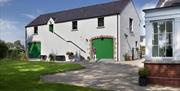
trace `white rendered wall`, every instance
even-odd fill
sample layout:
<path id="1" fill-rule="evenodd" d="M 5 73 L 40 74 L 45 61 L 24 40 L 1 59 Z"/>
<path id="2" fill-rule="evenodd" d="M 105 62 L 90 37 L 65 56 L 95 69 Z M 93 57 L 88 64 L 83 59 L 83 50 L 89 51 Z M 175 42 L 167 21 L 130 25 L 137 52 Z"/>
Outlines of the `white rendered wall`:
<path id="1" fill-rule="evenodd" d="M 95 37 L 106 36 L 111 36 L 114 38 L 115 42 L 114 45 L 117 41 L 116 40 L 117 33 L 116 35 L 117 27 L 117 15 L 112 15 L 114 16 L 108 16 L 104 18 L 105 23 L 104 28 L 97 28 L 98 25 L 97 18 L 96 18 L 81 20 L 78 21 L 78 31 L 72 31 L 72 22 L 56 23 L 54 26 L 54 32 L 61 36 L 65 39 L 69 41 L 72 41 L 86 51 L 86 53 L 81 52 L 79 49 L 72 44 L 64 41 L 58 37 L 54 34 L 50 32 L 49 31 L 49 27 L 48 23 L 47 25 L 38 26 L 38 35 L 33 35 L 34 29 L 35 28 L 31 27 L 27 28 L 27 39 L 31 39 L 32 38 L 29 38 L 33 36 L 33 40 L 28 41 L 28 42 L 33 41 L 41 41 L 41 55 L 48 55 L 53 52 L 54 53 L 55 53 L 58 55 L 66 55 L 66 52 L 70 51 L 71 52 L 78 52 L 80 51 L 82 56 L 84 56 L 86 59 L 89 55 L 90 57 L 90 42 L 91 38 Z M 116 47 L 117 49 L 116 45 L 115 45 L 114 50 L 114 57 L 116 60 Z M 51 22 L 51 19 L 50 20 Z"/>
<path id="2" fill-rule="evenodd" d="M 71 51 L 75 53 L 80 51 L 82 56 L 86 57 L 90 56 L 91 46 L 90 40 L 93 38 L 98 37 L 112 37 L 114 40 L 114 59 L 117 60 L 117 48 L 120 48 L 119 49 L 118 55 L 119 53 L 119 60 L 124 60 L 124 54 L 131 51 L 124 36 L 124 33 L 128 34 L 128 40 L 131 46 L 131 48 L 135 48 L 135 43 L 137 40 L 139 45 L 140 41 L 140 20 L 134 6 L 132 2 L 130 2 L 125 8 L 121 14 L 121 15 L 116 16 L 118 15 L 106 16 L 104 19 L 105 23 L 104 28 L 98 28 L 98 23 L 97 18 L 86 19 L 82 20 L 78 20 L 78 31 L 72 31 L 72 21 L 68 22 L 60 23 L 56 23 L 54 26 L 54 32 L 63 37 L 65 40 L 72 41 L 84 50 L 87 52 L 85 54 L 72 44 L 64 41 L 55 35 L 50 32 L 49 31 L 49 23 L 48 21 L 47 25 L 38 26 L 39 35 L 33 35 L 34 27 L 29 27 L 25 30 L 27 30 L 27 35 L 28 39 L 32 39 L 28 36 L 33 36 L 33 40 L 28 41 L 41 41 L 42 50 L 41 55 L 48 55 L 53 52 L 59 55 L 66 55 L 66 52 Z M 132 33 L 129 32 L 129 18 L 133 18 L 133 28 L 134 32 Z M 119 32 L 118 37 L 119 37 L 117 40 L 117 31 Z M 54 23 L 52 19 L 49 20 L 53 23 Z M 119 43 L 119 46 L 117 47 L 117 43 Z M 117 22 L 119 22 L 118 26 Z M 119 20 L 116 19 L 118 18 Z"/>
<path id="3" fill-rule="evenodd" d="M 121 19 L 120 32 L 120 54 L 121 60 L 124 60 L 124 55 L 127 53 L 133 53 L 131 52 L 132 48 L 136 48 L 136 43 L 135 43 L 137 40 L 138 44 L 138 49 L 140 45 L 139 46 L 140 42 L 140 19 L 134 6 L 132 2 L 128 4 L 121 14 L 120 21 Z M 129 18 L 132 18 L 133 20 L 133 33 L 130 32 L 129 27 Z M 129 38 L 125 39 L 125 34 L 124 36 L 125 32 L 128 36 L 128 37 Z M 135 52 L 135 58 L 139 57 L 138 56 L 137 52 L 136 54 Z M 129 41 L 129 46 L 128 44 Z"/>
<path id="4" fill-rule="evenodd" d="M 60 23 L 56 24 L 55 32 L 59 34 L 59 35 L 64 37 L 66 40 L 70 40 L 77 44 L 78 45 L 84 50 L 88 53 L 85 53 L 85 54 L 81 52 L 82 55 L 88 57 L 86 56 L 90 56 L 90 47 L 91 43 L 90 42 L 91 38 L 95 37 L 104 36 L 108 36 L 106 35 L 114 37 L 116 40 L 116 35 L 117 25 L 116 23 L 117 19 L 116 14 L 115 16 L 108 16 L 104 18 L 105 23 L 104 28 L 100 28 L 99 30 L 97 23 L 98 25 L 97 18 L 89 19 L 82 20 L 78 21 L 78 31 L 72 31 L 72 22 Z M 114 50 L 116 50 L 115 48 Z M 87 40 L 89 41 L 86 41 Z"/>

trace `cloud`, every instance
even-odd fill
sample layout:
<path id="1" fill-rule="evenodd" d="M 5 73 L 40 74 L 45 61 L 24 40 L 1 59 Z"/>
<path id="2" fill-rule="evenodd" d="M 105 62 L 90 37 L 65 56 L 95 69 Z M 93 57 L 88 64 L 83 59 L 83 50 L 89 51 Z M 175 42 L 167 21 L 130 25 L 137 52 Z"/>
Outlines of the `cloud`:
<path id="1" fill-rule="evenodd" d="M 26 13 L 20 14 L 23 16 L 32 20 L 36 18 L 38 16 L 44 13 L 44 11 L 42 10 L 37 9 L 36 11 L 31 13 L 32 14 Z"/>
<path id="2" fill-rule="evenodd" d="M 145 35 L 145 29 L 143 27 L 145 24 L 145 13 L 142 11 L 145 9 L 155 8 L 157 3 L 158 2 L 150 2 L 152 3 L 147 3 L 145 4 L 141 7 L 140 8 L 138 12 L 141 20 L 141 26 L 142 30 L 141 28 L 142 32 L 142 35 Z"/>
<path id="3" fill-rule="evenodd" d="M 4 5 L 10 1 L 12 0 L 0 0 L 0 7 L 4 6 Z"/>
<path id="4" fill-rule="evenodd" d="M 146 3 L 146 4 L 142 6 L 142 10 L 143 9 L 155 8 L 156 6 L 156 2 L 154 3 L 150 2 L 152 3 Z"/>
<path id="5" fill-rule="evenodd" d="M 0 19 L 0 29 L 3 30 L 16 30 L 18 28 L 16 26 L 17 22 L 13 21 L 6 20 L 4 19 Z"/>
<path id="6" fill-rule="evenodd" d="M 24 42 L 23 39 L 24 41 L 24 28 L 19 26 L 21 25 L 19 22 L 6 19 L 4 19 L 0 18 L 0 39 L 4 40 L 5 41 L 12 42 L 16 40 L 20 40 Z"/>
<path id="7" fill-rule="evenodd" d="M 30 14 L 21 14 L 24 16 L 31 19 L 35 19 L 36 17 L 34 15 Z"/>
<path id="8" fill-rule="evenodd" d="M 0 0 L 0 3 L 5 3 L 11 0 Z"/>

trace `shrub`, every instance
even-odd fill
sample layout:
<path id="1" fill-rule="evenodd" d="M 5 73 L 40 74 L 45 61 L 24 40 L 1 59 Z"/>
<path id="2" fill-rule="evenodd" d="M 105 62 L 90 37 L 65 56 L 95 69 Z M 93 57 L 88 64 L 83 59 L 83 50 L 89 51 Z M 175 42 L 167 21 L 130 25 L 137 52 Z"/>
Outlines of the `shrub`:
<path id="1" fill-rule="evenodd" d="M 89 57 L 88 55 L 87 60 L 91 60 L 90 55 Z"/>
<path id="2" fill-rule="evenodd" d="M 66 55 L 71 56 L 75 55 L 74 54 L 73 52 L 67 52 Z"/>
<path id="3" fill-rule="evenodd" d="M 41 55 L 41 60 L 45 61 L 46 59 L 47 61 L 47 56 L 45 55 Z"/>
<path id="4" fill-rule="evenodd" d="M 20 54 L 19 50 L 15 49 L 10 49 L 12 50 L 8 50 L 8 58 L 13 60 L 17 60 L 20 59 L 20 55 L 18 54 Z"/>
<path id="5" fill-rule="evenodd" d="M 128 61 L 132 60 L 130 55 L 127 53 L 125 53 L 124 56 L 125 61 Z"/>
<path id="6" fill-rule="evenodd" d="M 50 53 L 49 56 L 50 61 L 55 61 L 55 59 L 56 55 L 54 53 Z"/>
<path id="7" fill-rule="evenodd" d="M 69 59 L 73 59 L 74 57 L 74 53 L 72 52 L 67 52 L 66 55 L 68 55 Z"/>
<path id="8" fill-rule="evenodd" d="M 20 54 L 20 60 L 23 61 L 28 61 L 28 58 L 25 52 L 20 52 L 19 56 Z"/>
<path id="9" fill-rule="evenodd" d="M 138 73 L 140 77 L 147 77 L 149 75 L 149 71 L 145 68 L 140 68 Z"/>
<path id="10" fill-rule="evenodd" d="M 25 51 L 17 49 L 10 49 L 9 51 L 8 49 L 8 54 L 7 58 L 13 60 L 27 61 L 28 59 L 27 55 L 26 55 Z"/>

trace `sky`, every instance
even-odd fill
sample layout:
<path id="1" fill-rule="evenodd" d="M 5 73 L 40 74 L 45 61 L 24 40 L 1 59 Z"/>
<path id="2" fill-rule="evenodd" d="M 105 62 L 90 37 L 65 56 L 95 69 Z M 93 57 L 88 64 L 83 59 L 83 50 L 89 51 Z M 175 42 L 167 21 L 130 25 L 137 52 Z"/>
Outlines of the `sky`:
<path id="1" fill-rule="evenodd" d="M 34 19 L 41 14 L 42 14 L 59 11 L 76 8 L 86 6 L 91 5 L 108 2 L 112 1 L 116 1 L 114 0 L 0 0 L 0 39 L 5 41 L 8 42 L 12 42 L 17 40 L 21 40 L 22 44 L 24 44 L 25 38 L 25 29 L 24 27 Z M 141 11 L 144 9 L 151 8 L 155 7 L 158 1 L 159 0 L 133 0 L 133 1 L 138 12 L 142 22 L 141 24 L 143 27 L 144 23 L 144 13 Z M 144 35 L 145 33 L 143 28 L 141 28 L 141 34 Z"/>

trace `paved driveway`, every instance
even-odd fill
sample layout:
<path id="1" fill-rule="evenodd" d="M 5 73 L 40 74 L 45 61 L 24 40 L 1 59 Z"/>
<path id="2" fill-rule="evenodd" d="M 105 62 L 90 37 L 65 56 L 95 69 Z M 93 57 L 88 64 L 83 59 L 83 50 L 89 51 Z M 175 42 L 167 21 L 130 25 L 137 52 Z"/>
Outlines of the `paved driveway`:
<path id="1" fill-rule="evenodd" d="M 143 61 L 134 61 L 132 65 L 131 62 L 123 63 L 108 63 L 104 62 L 92 63 L 81 63 L 82 65 L 86 67 L 87 68 L 82 70 L 69 72 L 64 73 L 60 73 L 49 75 L 43 76 L 40 78 L 46 82 L 55 83 L 66 83 L 81 86 L 86 86 L 96 88 L 100 88 L 109 90 L 122 91 L 143 91 L 150 90 L 148 91 L 156 90 L 167 91 L 171 90 L 173 91 L 177 91 L 178 89 L 166 87 L 167 88 L 163 87 L 156 86 L 152 87 L 149 86 L 145 88 L 146 87 L 142 87 L 138 86 L 138 75 L 137 73 L 139 66 L 143 66 L 140 64 Z M 140 63 L 136 64 L 134 64 L 138 62 Z"/>

